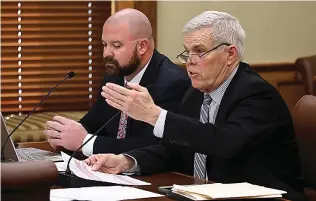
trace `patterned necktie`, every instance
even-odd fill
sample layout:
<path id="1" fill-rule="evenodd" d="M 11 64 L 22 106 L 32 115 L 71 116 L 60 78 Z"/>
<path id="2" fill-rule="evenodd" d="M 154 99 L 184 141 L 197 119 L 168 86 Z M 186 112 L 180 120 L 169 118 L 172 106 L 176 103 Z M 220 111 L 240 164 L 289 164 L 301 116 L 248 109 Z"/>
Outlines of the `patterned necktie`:
<path id="1" fill-rule="evenodd" d="M 125 138 L 126 134 L 126 130 L 127 124 L 128 115 L 126 113 L 122 112 L 121 113 L 121 118 L 120 116 L 119 126 L 118 130 L 117 139 L 121 139 Z"/>
<path id="2" fill-rule="evenodd" d="M 206 155 L 198 153 L 195 153 L 194 164 L 194 177 L 205 179 L 206 177 Z M 205 94 L 203 103 L 201 108 L 200 115 L 200 121 L 203 123 L 208 123 L 209 121 L 210 104 L 212 100 L 211 96 L 209 94 Z"/>
<path id="3" fill-rule="evenodd" d="M 126 130 L 127 124 L 128 115 L 126 113 L 122 112 L 121 111 L 121 116 L 120 118 L 118 130 L 117 139 L 121 139 L 125 138 L 126 134 Z M 126 87 L 127 82 L 126 84 L 125 82 L 124 87 Z"/>

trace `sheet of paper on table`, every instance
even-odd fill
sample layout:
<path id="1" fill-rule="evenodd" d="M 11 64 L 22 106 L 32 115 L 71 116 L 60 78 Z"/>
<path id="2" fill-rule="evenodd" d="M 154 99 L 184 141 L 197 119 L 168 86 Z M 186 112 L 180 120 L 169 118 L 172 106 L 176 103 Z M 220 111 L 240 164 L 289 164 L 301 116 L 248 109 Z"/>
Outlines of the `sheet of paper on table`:
<path id="1" fill-rule="evenodd" d="M 143 190 L 132 187 L 120 186 L 98 186 L 96 187 L 71 188 L 61 189 L 52 189 L 50 192 L 50 201 L 61 201 L 80 200 L 103 201 L 105 200 L 110 201 L 122 200 L 131 199 L 138 199 L 145 198 L 160 197 L 164 195 L 162 195 Z"/>
<path id="2" fill-rule="evenodd" d="M 118 175 L 103 173 L 95 171 L 92 171 L 90 166 L 89 166 L 85 163 L 74 158 L 72 158 L 70 162 L 70 170 L 77 176 L 84 179 L 99 181 L 112 183 L 116 184 L 127 185 L 134 185 L 132 186 L 141 185 L 151 185 L 150 183 L 139 180 L 128 176 L 122 175 Z M 60 164 L 55 165 L 60 168 L 60 169 L 65 168 L 70 156 L 63 152 L 61 152 L 64 162 L 64 167 Z"/>

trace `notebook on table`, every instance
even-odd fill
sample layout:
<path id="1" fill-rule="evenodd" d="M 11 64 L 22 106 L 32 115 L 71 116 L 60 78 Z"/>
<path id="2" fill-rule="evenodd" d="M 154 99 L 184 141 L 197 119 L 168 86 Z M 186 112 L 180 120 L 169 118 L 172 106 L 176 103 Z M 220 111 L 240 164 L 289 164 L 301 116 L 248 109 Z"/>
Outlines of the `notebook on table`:
<path id="1" fill-rule="evenodd" d="M 173 194 L 179 195 L 184 197 L 188 200 L 227 200 L 240 199 L 244 200 L 251 199 L 262 199 L 281 198 L 286 192 L 284 191 L 265 187 L 251 184 L 246 182 L 242 183 L 238 183 L 226 184 L 219 183 L 196 185 L 185 186 L 177 185 L 173 185 L 173 188 L 171 190 Z"/>

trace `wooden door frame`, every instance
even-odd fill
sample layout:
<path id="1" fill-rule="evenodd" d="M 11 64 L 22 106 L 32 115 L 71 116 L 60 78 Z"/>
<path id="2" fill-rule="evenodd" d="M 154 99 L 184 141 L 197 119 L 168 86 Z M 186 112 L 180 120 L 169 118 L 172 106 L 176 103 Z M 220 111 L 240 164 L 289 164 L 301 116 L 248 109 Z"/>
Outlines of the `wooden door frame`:
<path id="1" fill-rule="evenodd" d="M 151 24 L 153 31 L 153 38 L 156 45 L 157 45 L 157 2 L 156 0 L 146 1 L 118 1 L 112 0 L 112 15 L 113 13 L 125 8 L 133 8 L 138 10 L 144 13 L 148 18 Z"/>

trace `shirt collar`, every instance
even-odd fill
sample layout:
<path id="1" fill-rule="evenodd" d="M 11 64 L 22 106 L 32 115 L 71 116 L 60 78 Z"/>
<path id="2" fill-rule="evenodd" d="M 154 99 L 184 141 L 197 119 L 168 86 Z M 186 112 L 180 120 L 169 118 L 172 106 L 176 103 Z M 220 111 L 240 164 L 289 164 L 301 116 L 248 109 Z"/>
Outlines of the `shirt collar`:
<path id="1" fill-rule="evenodd" d="M 128 83 L 139 84 L 143 76 L 143 75 L 147 68 L 151 60 L 152 56 L 151 56 L 149 60 L 141 71 Z M 124 78 L 124 83 L 127 83 L 127 81 L 125 77 Z"/>
<path id="2" fill-rule="evenodd" d="M 209 93 L 208 93 L 211 97 L 214 102 L 218 105 L 220 105 L 222 99 L 225 92 L 227 88 L 237 71 L 239 66 L 238 65 L 235 69 L 223 83 L 217 88 Z"/>

